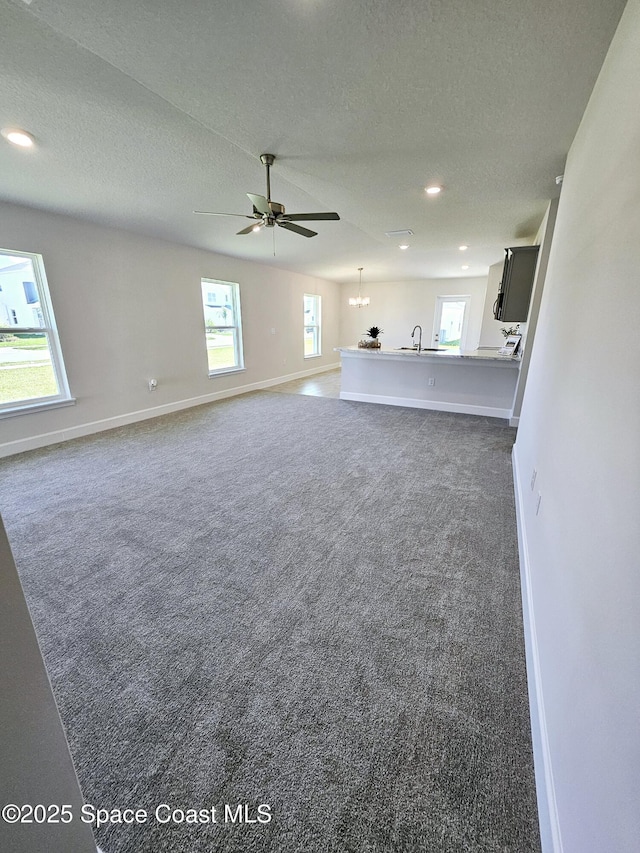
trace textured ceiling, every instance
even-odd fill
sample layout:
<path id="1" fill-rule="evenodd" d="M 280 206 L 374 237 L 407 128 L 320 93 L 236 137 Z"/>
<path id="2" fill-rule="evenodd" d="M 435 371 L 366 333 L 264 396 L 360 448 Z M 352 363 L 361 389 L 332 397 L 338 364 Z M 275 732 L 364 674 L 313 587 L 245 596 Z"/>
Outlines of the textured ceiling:
<path id="1" fill-rule="evenodd" d="M 0 198 L 125 228 L 338 281 L 356 281 L 362 265 L 364 281 L 479 275 L 503 256 L 503 247 L 524 242 L 535 234 L 581 118 L 623 8 L 623 0 L 348 0 L 31 0 L 0 0 L 0 127 L 17 126 L 32 132 L 39 144 L 28 152 L 0 142 Z M 272 196 L 290 212 L 336 210 L 341 222 L 317 222 L 318 236 L 309 240 L 278 228 L 271 231 L 236 237 L 243 219 L 194 216 L 193 209 L 241 213 L 252 211 L 246 192 L 265 194 L 265 173 L 258 156 L 265 151 L 277 155 L 271 176 Z M 415 233 L 406 252 L 385 231 L 407 228 Z M 445 187 L 439 198 L 427 198 L 423 187 L 432 180 Z M 471 248 L 463 255 L 457 248 L 462 242 Z"/>

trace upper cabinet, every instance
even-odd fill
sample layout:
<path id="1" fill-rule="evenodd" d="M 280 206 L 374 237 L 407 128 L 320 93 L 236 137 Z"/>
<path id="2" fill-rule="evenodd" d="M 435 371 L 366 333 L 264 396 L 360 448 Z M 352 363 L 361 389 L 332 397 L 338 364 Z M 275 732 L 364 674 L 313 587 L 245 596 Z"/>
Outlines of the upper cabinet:
<path id="1" fill-rule="evenodd" d="M 505 264 L 497 298 L 494 307 L 494 319 L 504 322 L 526 322 L 533 285 L 539 246 L 525 246 L 505 249 Z"/>

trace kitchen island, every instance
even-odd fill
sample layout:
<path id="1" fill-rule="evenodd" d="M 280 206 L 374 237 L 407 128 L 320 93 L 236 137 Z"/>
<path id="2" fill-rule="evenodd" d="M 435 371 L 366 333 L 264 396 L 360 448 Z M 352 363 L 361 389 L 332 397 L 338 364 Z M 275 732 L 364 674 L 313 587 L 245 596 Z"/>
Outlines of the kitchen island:
<path id="1" fill-rule="evenodd" d="M 372 349 L 350 346 L 335 348 L 341 355 L 341 399 L 472 414 L 507 419 L 511 419 L 520 362 L 519 358 L 501 355 L 494 349 L 462 352 L 380 348 Z"/>

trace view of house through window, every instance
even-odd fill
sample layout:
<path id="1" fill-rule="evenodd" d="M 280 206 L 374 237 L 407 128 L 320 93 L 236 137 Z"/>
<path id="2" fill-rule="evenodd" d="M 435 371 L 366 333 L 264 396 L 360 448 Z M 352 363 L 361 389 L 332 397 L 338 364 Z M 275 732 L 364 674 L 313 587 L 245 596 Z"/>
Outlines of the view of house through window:
<path id="1" fill-rule="evenodd" d="M 39 255 L 0 249 L 0 413 L 15 408 L 70 399 L 69 392 L 47 287 L 42 259 Z"/>
<path id="2" fill-rule="evenodd" d="M 304 294 L 304 357 L 319 356 L 321 353 L 321 299 L 320 295 Z"/>
<path id="3" fill-rule="evenodd" d="M 236 283 L 207 279 L 201 281 L 209 375 L 242 369 L 243 362 L 239 287 Z"/>

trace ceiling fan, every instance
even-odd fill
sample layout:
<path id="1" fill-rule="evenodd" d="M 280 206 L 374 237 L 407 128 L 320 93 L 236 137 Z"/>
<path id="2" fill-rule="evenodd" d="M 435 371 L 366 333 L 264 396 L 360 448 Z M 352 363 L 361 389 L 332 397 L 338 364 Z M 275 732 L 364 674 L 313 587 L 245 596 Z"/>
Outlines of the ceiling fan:
<path id="1" fill-rule="evenodd" d="M 284 205 L 271 200 L 270 177 L 270 168 L 275 160 L 275 155 L 266 153 L 259 157 L 266 168 L 267 196 L 246 193 L 253 206 L 253 215 L 218 213 L 203 211 L 194 211 L 195 214 L 218 216 L 236 216 L 253 220 L 252 224 L 236 233 L 239 235 L 243 235 L 258 231 L 264 227 L 272 228 L 276 225 L 285 229 L 306 237 L 316 236 L 316 232 L 296 224 L 299 221 L 340 220 L 339 214 L 332 212 L 326 212 L 287 214 Z"/>

